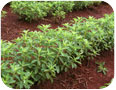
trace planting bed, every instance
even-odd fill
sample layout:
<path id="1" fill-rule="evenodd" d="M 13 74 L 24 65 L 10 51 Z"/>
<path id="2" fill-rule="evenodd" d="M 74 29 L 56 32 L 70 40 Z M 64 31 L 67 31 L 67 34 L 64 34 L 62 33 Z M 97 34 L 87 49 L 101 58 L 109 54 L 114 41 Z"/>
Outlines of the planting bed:
<path id="1" fill-rule="evenodd" d="M 110 21 L 108 26 L 106 22 L 104 21 L 111 20 L 112 20 L 112 16 L 106 16 L 105 15 L 105 19 L 101 19 L 101 23 L 99 18 L 100 18 L 104 17 L 104 14 L 111 14 L 113 11 L 111 7 L 110 7 L 107 3 L 103 2 L 102 3 L 98 5 L 90 6 L 81 10 L 73 11 L 67 13 L 65 18 L 59 23 L 55 23 L 50 16 L 45 18 L 44 20 L 33 21 L 30 23 L 23 20 L 19 20 L 18 15 L 14 14 L 8 4 L 2 9 L 8 12 L 7 13 L 6 17 L 2 18 L 1 21 L 1 39 L 10 41 L 15 39 L 18 37 L 22 37 L 13 42 L 17 43 L 15 44 L 3 42 L 5 44 L 2 46 L 7 48 L 8 44 L 9 45 L 11 52 L 8 56 L 3 53 L 2 55 L 3 55 L 2 59 L 4 60 L 8 59 L 10 60 L 14 59 L 14 60 L 19 60 L 19 62 L 17 61 L 14 65 L 15 68 L 18 64 L 15 64 L 20 62 L 22 58 L 24 61 L 22 64 L 27 63 L 27 67 L 23 66 L 25 67 L 23 71 L 25 71 L 25 73 L 24 77 L 27 73 L 27 77 L 25 80 L 30 77 L 31 73 L 36 73 L 32 75 L 36 75 L 38 74 L 43 75 L 43 79 L 41 79 L 42 76 L 37 80 L 40 80 L 49 79 L 41 82 L 39 84 L 35 82 L 34 81 L 34 85 L 30 86 L 28 87 L 29 82 L 31 85 L 33 82 L 31 82 L 33 77 L 31 77 L 31 80 L 27 83 L 27 87 L 25 83 L 25 88 L 28 88 L 31 86 L 31 88 L 42 89 L 97 89 L 104 85 L 105 83 L 109 83 L 114 76 L 114 52 L 112 48 L 112 43 L 113 39 L 111 36 L 113 32 L 111 31 L 104 32 L 105 28 L 106 28 L 107 31 L 108 29 L 113 27 L 111 22 Z M 79 27 L 78 25 L 76 26 L 77 21 L 81 19 L 74 19 L 77 20 L 74 24 L 69 27 L 65 26 L 62 25 L 65 23 L 71 23 L 72 18 L 77 18 L 77 16 L 82 17 L 88 18 L 90 16 L 94 16 L 96 19 L 90 17 L 87 22 L 90 20 L 91 25 L 88 24 L 88 28 L 98 30 L 98 32 L 86 29 L 90 32 L 86 35 L 86 31 L 82 29 L 86 27 L 86 22 L 85 24 L 79 23 L 78 24 L 83 26 L 83 28 Z M 97 66 L 96 62 L 105 62 L 105 66 L 108 70 L 106 76 L 102 73 L 98 73 L 97 70 L 98 66 Z M 81 49 L 83 52 L 84 50 L 83 55 L 92 56 L 93 53 L 94 58 L 89 61 L 87 59 L 88 57 L 81 61 L 82 65 L 80 63 L 79 65 L 80 61 L 76 58 L 80 57 L 79 58 L 83 59 L 83 56 L 81 58 Z M 43 69 L 44 68 L 46 68 L 45 65 L 41 65 L 40 63 L 44 64 L 45 59 L 48 64 L 48 66 L 53 65 L 47 68 L 50 70 L 49 68 L 52 67 L 51 71 L 46 74 Z M 22 31 L 27 29 L 30 31 L 42 31 L 44 32 L 40 33 L 36 32 L 33 32 L 29 33 L 25 31 L 23 35 L 24 36 L 21 36 Z M 66 30 L 64 32 L 60 31 L 59 30 L 60 35 L 57 33 L 55 37 L 55 29 L 57 30 L 57 26 L 58 27 L 64 27 L 60 29 L 62 30 Z M 57 68 L 62 68 L 63 64 L 65 67 L 65 64 L 68 65 L 64 69 L 64 71 L 55 70 L 57 66 Z M 45 25 L 51 24 L 50 28 L 51 29 L 45 28 L 50 26 L 37 26 L 42 24 L 46 24 Z M 40 72 L 36 71 L 34 64 L 39 66 L 42 68 L 38 68 L 36 69 L 41 71 Z M 75 26 L 79 29 L 83 31 L 81 32 L 74 30 Z M 103 34 L 97 36 L 97 35 L 94 34 L 99 32 L 103 32 Z M 29 72 L 30 69 L 29 68 L 33 69 L 35 68 L 35 72 Z M 40 61 L 41 62 L 33 61 L 33 59 L 37 59 L 38 57 Z M 37 50 L 40 55 L 39 57 L 35 53 Z M 96 25 L 98 24 L 98 28 L 97 25 L 96 28 L 90 26 L 92 25 Z M 89 38 L 87 35 L 95 35 L 95 36 Z M 51 83 L 52 79 L 55 75 L 53 74 L 57 74 L 55 78 L 53 78 L 53 83 Z M 17 74 L 17 76 L 21 76 L 20 75 L 18 71 L 14 74 Z M 20 87 L 23 88 L 23 86 L 17 85 L 16 89 Z M 80 47 L 84 45 L 82 44 L 86 44 L 82 50 Z M 48 59 L 40 56 L 44 54 Z M 28 67 L 29 63 L 32 63 L 33 66 Z M 107 25 L 107 27 L 102 26 L 102 23 Z M 55 64 L 53 64 L 54 62 L 48 60 L 55 60 Z M 71 47 L 71 45 L 75 45 L 75 48 Z M 13 57 L 13 55 L 18 55 L 18 57 Z M 62 63 L 67 59 L 66 63 L 64 64 Z M 111 38 L 111 42 L 107 42 L 107 40 L 110 40 Z M 42 52 L 43 49 L 44 53 L 40 53 L 39 52 L 39 51 Z M 86 21 L 84 18 L 82 18 L 82 22 L 84 20 Z M 26 55 L 30 55 L 30 57 L 26 57 Z M 29 70 L 26 71 L 25 70 L 26 67 Z M 59 43 L 55 43 L 54 41 L 55 40 Z M 23 53 L 20 53 L 21 48 Z M 100 52 L 100 55 L 95 54 Z M 100 22 L 101 24 L 100 29 L 99 26 Z M 49 29 L 54 30 L 54 32 L 50 31 L 51 30 Z M 96 39 L 96 40 L 95 44 L 93 41 Z M 69 35 L 65 36 L 65 33 Z M 74 33 L 78 33 L 78 37 L 76 34 Z M 71 40 L 70 38 L 74 38 L 74 41 L 73 39 Z M 99 39 L 103 40 L 105 41 L 100 41 Z M 66 43 L 69 46 L 65 46 Z M 78 44 L 79 48 L 77 48 L 76 48 Z M 76 53 L 76 50 L 78 50 L 78 53 Z M 30 59 L 27 62 L 26 59 Z M 98 23 L 97 21 L 97 19 L 99 19 Z M 49 30 L 47 33 L 45 31 Z M 93 44 L 97 46 L 95 46 L 91 45 Z M 61 53 L 60 52 L 60 48 L 61 50 L 62 48 Z M 15 78 L 19 81 L 17 77 Z M 35 37 L 34 38 L 34 33 L 35 33 Z M 106 35 L 104 38 L 103 35 Z M 105 50 L 103 49 L 108 49 L 109 50 Z M 67 67 L 68 67 L 68 71 L 67 72 Z M 39 38 L 39 34 L 41 34 L 40 36 Z M 109 36 L 108 38 L 107 36 L 108 34 Z M 51 39 L 51 43 L 49 42 Z M 32 45 L 32 43 L 36 45 Z M 63 59 L 63 57 L 67 57 Z M 58 60 L 62 60 L 61 62 Z M 73 60 L 77 60 L 77 62 Z M 77 64 L 74 62 L 79 63 Z M 23 80 L 22 77 L 21 80 Z M 99 30 L 102 29 L 101 31 Z M 49 36 L 52 35 L 54 36 Z M 64 37 L 63 39 L 61 38 Z M 44 39 L 39 39 L 42 38 Z M 29 39 L 30 41 L 27 40 Z M 67 40 L 66 42 L 64 41 Z M 101 46 L 99 47 L 100 44 Z M 72 49 L 74 50 L 69 50 Z M 52 55 L 51 57 L 50 54 Z"/>

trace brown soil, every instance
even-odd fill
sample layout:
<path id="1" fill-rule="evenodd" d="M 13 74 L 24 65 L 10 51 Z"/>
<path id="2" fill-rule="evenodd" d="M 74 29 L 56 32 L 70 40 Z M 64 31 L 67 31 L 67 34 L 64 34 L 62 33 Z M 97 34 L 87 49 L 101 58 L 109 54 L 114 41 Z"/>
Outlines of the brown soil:
<path id="1" fill-rule="evenodd" d="M 57 76 L 54 80 L 54 83 L 52 84 L 48 81 L 43 82 L 39 85 L 36 85 L 31 88 L 52 89 L 50 88 L 59 89 L 63 89 L 78 88 L 82 89 L 87 88 L 92 89 L 96 89 L 108 82 L 114 77 L 114 52 L 108 51 L 103 51 L 100 56 L 96 57 L 95 59 L 90 62 L 89 67 L 85 66 L 87 65 L 80 66 L 76 69 L 71 69 L 67 72 L 62 72 L 59 74 Z M 65 19 L 59 24 L 56 24 L 53 22 L 51 17 L 46 17 L 45 20 L 42 20 L 34 21 L 31 23 L 26 22 L 21 20 L 19 20 L 17 15 L 12 13 L 10 8 L 9 5 L 7 5 L 2 9 L 6 11 L 7 11 L 7 16 L 1 20 L 1 37 L 3 40 L 7 40 L 10 41 L 16 38 L 21 36 L 20 34 L 23 30 L 28 29 L 31 31 L 37 30 L 38 31 L 40 30 L 38 29 L 37 29 L 37 25 L 46 24 L 51 24 L 52 28 L 57 28 L 58 26 L 62 26 L 63 23 L 69 22 L 74 18 L 78 16 L 86 17 L 90 16 L 94 16 L 96 18 L 100 18 L 104 16 L 104 14 L 109 14 L 113 12 L 112 8 L 107 4 L 106 3 L 102 3 L 102 4 L 89 7 L 82 10 L 74 11 L 67 14 Z M 107 67 L 108 71 L 107 75 L 103 75 L 102 73 L 97 73 L 96 71 L 97 67 L 95 63 L 95 61 L 99 61 L 101 62 L 105 61 L 106 62 L 105 67 Z"/>
<path id="2" fill-rule="evenodd" d="M 109 14 L 113 12 L 112 8 L 107 4 L 106 3 L 102 3 L 102 4 L 89 7 L 82 10 L 74 11 L 67 14 L 65 19 L 59 24 L 55 24 L 52 19 L 51 17 L 46 17 L 45 20 L 42 20 L 34 21 L 31 23 L 26 22 L 21 20 L 19 20 L 17 15 L 12 13 L 12 11 L 8 4 L 5 6 L 4 6 L 3 10 L 7 11 L 7 15 L 6 17 L 2 19 L 1 24 L 2 22 L 1 29 L 1 34 L 2 32 L 1 38 L 4 40 L 9 40 L 9 41 L 14 39 L 22 35 L 19 34 L 24 30 L 29 29 L 30 31 L 34 31 L 35 30 L 39 31 L 39 29 L 37 29 L 37 26 L 43 24 L 51 24 L 52 28 L 57 28 L 58 26 L 62 26 L 63 23 L 70 22 L 71 19 L 72 21 L 72 19 L 77 17 L 78 16 L 83 17 L 94 16 L 96 18 L 100 18 L 104 16 L 104 14 Z"/>
<path id="3" fill-rule="evenodd" d="M 41 89 L 98 89 L 106 83 L 109 83 L 114 76 L 114 52 L 112 51 L 106 51 L 102 52 L 100 56 L 98 56 L 93 60 L 91 60 L 89 66 L 85 65 L 79 66 L 79 67 L 75 69 L 71 69 L 67 72 L 63 72 L 57 75 L 55 79 L 54 80 L 53 84 L 49 81 L 42 82 L 41 84 L 33 86 L 32 88 Z M 107 75 L 105 75 L 102 73 L 98 73 L 97 70 L 97 65 L 95 63 L 96 61 L 101 62 L 105 62 L 105 66 L 108 70 Z"/>

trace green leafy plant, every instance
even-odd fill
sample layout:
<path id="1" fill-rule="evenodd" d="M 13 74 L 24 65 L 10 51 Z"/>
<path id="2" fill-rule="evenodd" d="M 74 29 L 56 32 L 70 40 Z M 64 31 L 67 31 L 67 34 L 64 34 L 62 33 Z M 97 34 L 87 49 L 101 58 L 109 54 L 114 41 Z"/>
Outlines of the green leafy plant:
<path id="1" fill-rule="evenodd" d="M 3 81 L 8 87 L 13 88 L 30 88 L 30 86 L 34 84 L 30 79 L 29 81 L 29 79 L 31 75 L 31 71 L 24 70 L 24 68 L 17 63 L 16 62 L 12 62 L 7 60 L 8 61 L 2 61 L 1 70 L 2 71 L 1 76 Z"/>
<path id="2" fill-rule="evenodd" d="M 96 1 L 51 1 L 53 2 L 47 1 L 12 1 L 10 6 L 11 6 L 12 9 L 14 13 L 18 14 L 21 17 L 19 18 L 32 22 L 30 21 L 35 20 L 44 19 L 44 17 L 49 16 L 53 16 L 54 20 L 54 21 L 58 23 L 59 22 L 65 18 L 65 14 L 69 12 L 72 12 L 75 8 L 75 10 L 80 9 L 81 9 L 90 5 L 92 5 L 99 2 L 100 3 L 102 2 L 98 1 L 94 2 Z"/>
<path id="3" fill-rule="evenodd" d="M 43 17 L 47 16 L 47 12 L 43 10 L 46 8 L 47 9 L 47 7 L 45 7 L 43 3 L 39 3 L 36 1 L 28 1 L 30 2 L 24 1 L 14 1 L 12 2 L 11 3 L 11 7 L 13 11 L 13 12 L 17 13 L 20 17 L 22 19 L 27 20 L 25 21 L 30 21 L 31 23 L 32 20 L 43 19 Z"/>
<path id="4" fill-rule="evenodd" d="M 41 83 L 41 82 L 46 80 L 47 79 L 53 82 L 54 77 L 56 77 L 56 74 L 61 72 L 64 71 L 68 71 L 69 68 L 77 68 L 80 63 L 81 65 L 82 61 L 82 60 L 86 60 L 83 58 L 90 57 L 86 59 L 92 60 L 91 59 L 91 58 L 97 55 L 99 55 L 100 51 L 105 50 L 112 49 L 114 45 L 113 43 L 114 41 L 114 36 L 113 38 L 114 32 L 114 14 L 110 14 L 112 15 L 105 15 L 105 17 L 100 19 L 96 19 L 92 17 L 86 18 L 81 17 L 75 18 L 74 19 L 71 24 L 67 23 L 63 24 L 65 26 L 63 27 L 59 27 L 55 29 L 51 29 L 49 25 L 39 25 L 37 28 L 44 32 L 36 32 L 38 31 L 31 32 L 27 31 L 29 30 L 24 30 L 21 37 L 16 39 L 11 42 L 1 40 L 1 55 L 2 61 L 1 72 L 1 76 L 4 83 L 8 86 L 14 88 L 29 88 L 36 82 Z M 103 66 L 103 70 L 105 71 L 104 68 Z"/>
<path id="5" fill-rule="evenodd" d="M 63 11 L 58 10 L 53 13 L 54 19 L 55 24 L 56 23 L 60 23 L 65 17 L 65 12 Z"/>
<path id="6" fill-rule="evenodd" d="M 75 2 L 74 9 L 80 9 L 87 8 L 89 6 L 96 4 L 100 4 L 102 2 L 100 1 L 75 1 L 74 4 Z"/>
<path id="7" fill-rule="evenodd" d="M 1 18 L 5 17 L 7 13 L 6 11 L 2 10 L 1 13 Z"/>
<path id="8" fill-rule="evenodd" d="M 104 68 L 105 62 L 96 62 L 96 63 L 98 66 L 97 72 L 102 72 L 105 76 L 108 70 L 105 66 Z"/>

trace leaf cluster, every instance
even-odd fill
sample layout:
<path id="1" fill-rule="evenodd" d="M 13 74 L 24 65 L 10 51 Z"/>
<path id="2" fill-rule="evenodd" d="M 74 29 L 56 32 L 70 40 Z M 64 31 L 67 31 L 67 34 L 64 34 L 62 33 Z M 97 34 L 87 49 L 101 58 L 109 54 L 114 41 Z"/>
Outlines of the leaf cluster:
<path id="1" fill-rule="evenodd" d="M 98 66 L 97 72 L 102 72 L 105 76 L 108 70 L 105 66 L 104 68 L 105 62 L 96 62 L 96 63 Z"/>

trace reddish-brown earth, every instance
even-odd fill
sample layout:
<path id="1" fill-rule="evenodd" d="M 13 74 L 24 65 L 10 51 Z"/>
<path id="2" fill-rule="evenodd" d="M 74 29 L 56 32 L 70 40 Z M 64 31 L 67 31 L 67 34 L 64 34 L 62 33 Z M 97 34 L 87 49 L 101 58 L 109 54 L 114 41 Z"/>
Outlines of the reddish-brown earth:
<path id="1" fill-rule="evenodd" d="M 83 89 L 94 89 L 98 88 L 111 80 L 114 76 L 114 52 L 112 51 L 105 51 L 101 53 L 101 55 L 96 57 L 95 59 L 90 62 L 89 66 L 87 66 L 84 64 L 76 69 L 71 69 L 67 72 L 60 72 L 62 73 L 58 74 L 56 78 L 54 78 L 54 82 L 52 85 L 50 81 L 46 81 L 39 84 L 40 85 L 35 85 L 31 88 L 52 89 L 50 88 L 59 89 L 72 89 L 76 88 Z M 52 28 L 57 28 L 58 26 L 62 26 L 63 23 L 69 22 L 74 18 L 78 16 L 86 17 L 90 16 L 94 16 L 96 18 L 100 18 L 104 16 L 104 14 L 109 14 L 113 12 L 112 8 L 107 4 L 106 3 L 102 3 L 102 4 L 94 6 L 91 6 L 82 10 L 74 11 L 67 14 L 65 19 L 59 24 L 56 24 L 53 22 L 51 17 L 46 17 L 45 20 L 42 20 L 34 21 L 30 23 L 20 20 L 19 20 L 17 15 L 12 13 L 12 11 L 8 4 L 2 9 L 8 12 L 6 17 L 1 19 L 1 37 L 3 40 L 7 40 L 10 41 L 16 38 L 21 36 L 20 34 L 23 30 L 28 29 L 31 31 L 37 30 L 38 31 L 40 30 L 38 29 L 37 29 L 37 25 L 46 24 L 51 24 Z M 105 66 L 108 70 L 107 75 L 103 75 L 102 73 L 97 73 L 97 66 L 95 63 L 95 61 L 106 62 Z"/>
<path id="2" fill-rule="evenodd" d="M 78 16 L 83 17 L 94 16 L 96 18 L 100 18 L 104 16 L 104 14 L 109 14 L 113 12 L 112 8 L 107 4 L 106 3 L 102 3 L 102 4 L 94 6 L 91 6 L 82 10 L 74 11 L 67 14 L 65 19 L 59 24 L 55 24 L 52 19 L 51 17 L 46 17 L 45 20 L 42 20 L 34 21 L 30 23 L 20 20 L 19 20 L 17 15 L 12 13 L 12 11 L 10 7 L 9 8 L 9 4 L 4 7 L 3 10 L 7 11 L 7 15 L 6 17 L 2 19 L 1 24 L 2 22 L 1 27 L 1 38 L 4 40 L 12 40 L 20 36 L 20 34 L 23 30 L 28 29 L 31 31 L 37 30 L 38 31 L 40 30 L 36 28 L 38 27 L 36 26 L 43 24 L 51 24 L 52 28 L 57 28 L 58 26 L 62 26 L 63 23 L 70 22 L 72 19 L 77 17 Z"/>

